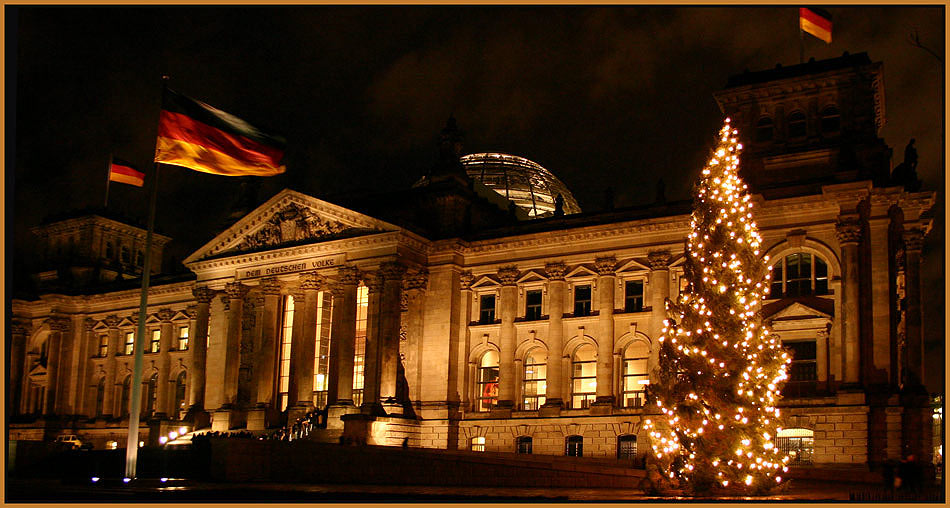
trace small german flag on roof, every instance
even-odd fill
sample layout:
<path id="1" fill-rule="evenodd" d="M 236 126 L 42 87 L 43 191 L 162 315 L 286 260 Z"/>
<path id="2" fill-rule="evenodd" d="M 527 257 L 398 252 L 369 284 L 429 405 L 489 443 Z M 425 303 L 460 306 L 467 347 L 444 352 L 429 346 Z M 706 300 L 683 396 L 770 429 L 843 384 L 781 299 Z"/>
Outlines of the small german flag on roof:
<path id="1" fill-rule="evenodd" d="M 832 19 L 830 13 L 821 9 L 800 7 L 800 29 L 808 33 L 825 42 L 830 44 L 832 40 Z"/>
<path id="2" fill-rule="evenodd" d="M 230 176 L 270 176 L 283 173 L 286 167 L 279 164 L 284 154 L 285 141 L 281 137 L 264 133 L 240 118 L 166 88 L 164 93 L 154 162 L 180 166 L 207 173 Z"/>

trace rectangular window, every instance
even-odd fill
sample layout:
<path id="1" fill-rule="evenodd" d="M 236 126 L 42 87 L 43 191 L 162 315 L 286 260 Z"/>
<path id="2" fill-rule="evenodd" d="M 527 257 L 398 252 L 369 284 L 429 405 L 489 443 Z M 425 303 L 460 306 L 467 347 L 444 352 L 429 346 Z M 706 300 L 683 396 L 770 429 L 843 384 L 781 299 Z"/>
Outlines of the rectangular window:
<path id="1" fill-rule="evenodd" d="M 281 411 L 286 410 L 289 402 L 290 380 L 291 352 L 292 335 L 294 311 L 294 299 L 290 294 L 284 297 L 281 327 L 279 358 L 278 391 L 279 397 L 279 406 Z"/>
<path id="2" fill-rule="evenodd" d="M 542 313 L 542 290 L 531 290 L 526 292 L 526 301 L 525 320 L 537 320 L 541 319 Z"/>
<path id="3" fill-rule="evenodd" d="M 639 312 L 643 311 L 644 288 L 643 281 L 639 280 L 634 281 L 626 281 L 625 286 L 625 312 Z"/>
<path id="4" fill-rule="evenodd" d="M 160 343 L 161 333 L 159 329 L 151 330 L 150 342 L 147 347 L 146 352 L 153 353 L 158 353 L 160 349 Z"/>
<path id="5" fill-rule="evenodd" d="M 568 456 L 583 457 L 583 437 L 576 435 L 574 436 L 567 436 L 565 443 L 565 455 Z"/>
<path id="6" fill-rule="evenodd" d="M 471 451 L 480 452 L 485 452 L 485 444 L 486 440 L 485 437 L 474 437 L 471 441 Z"/>
<path id="7" fill-rule="evenodd" d="M 364 382 L 364 368 L 368 306 L 368 286 L 360 285 L 357 290 L 356 336 L 354 352 L 353 401 L 356 406 L 361 405 Z"/>
<path id="8" fill-rule="evenodd" d="M 813 381 L 817 380 L 816 341 L 800 341 L 798 342 L 783 342 L 782 346 L 789 350 L 793 357 L 789 374 L 789 381 Z"/>
<path id="9" fill-rule="evenodd" d="M 183 351 L 188 350 L 189 346 L 189 331 L 190 331 L 188 326 L 182 326 L 179 328 L 178 343 L 178 350 Z"/>
<path id="10" fill-rule="evenodd" d="M 105 334 L 99 336 L 98 355 L 100 357 L 106 357 L 108 354 L 108 350 L 109 336 Z"/>
<path id="11" fill-rule="evenodd" d="M 314 406 L 320 408 L 327 405 L 327 396 L 329 353 L 332 317 L 332 298 L 328 292 L 322 290 L 318 293 L 317 306 L 317 320 L 316 339 L 313 388 L 314 392 Z"/>
<path id="12" fill-rule="evenodd" d="M 591 313 L 591 285 L 579 285 L 574 287 L 574 316 L 589 316 Z"/>
<path id="13" fill-rule="evenodd" d="M 618 460 L 626 460 L 631 461 L 636 458 L 637 450 L 636 435 L 623 435 L 618 437 L 617 454 Z"/>
<path id="14" fill-rule="evenodd" d="M 130 332 L 125 332 L 124 355 L 132 355 L 134 352 L 134 332 L 128 331 Z"/>
<path id="15" fill-rule="evenodd" d="M 480 295 L 479 320 L 479 324 L 492 324 L 495 320 L 495 294 Z"/>

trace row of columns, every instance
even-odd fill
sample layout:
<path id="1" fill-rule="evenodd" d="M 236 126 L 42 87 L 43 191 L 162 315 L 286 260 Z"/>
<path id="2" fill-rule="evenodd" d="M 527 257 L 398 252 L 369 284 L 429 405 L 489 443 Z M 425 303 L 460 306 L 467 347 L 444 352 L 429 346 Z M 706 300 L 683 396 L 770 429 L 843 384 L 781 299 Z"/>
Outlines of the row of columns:
<path id="1" fill-rule="evenodd" d="M 352 407 L 358 283 L 364 279 L 369 290 L 364 367 L 363 411 L 375 413 L 396 400 L 396 379 L 399 354 L 400 294 L 405 267 L 397 262 L 386 262 L 374 273 L 362 273 L 354 267 L 342 267 L 332 282 L 316 272 L 303 273 L 288 292 L 295 298 L 291 345 L 291 381 L 288 395 L 292 415 L 304 414 L 313 408 L 314 358 L 316 354 L 317 304 L 320 290 L 332 295 L 332 321 L 333 339 L 330 343 L 327 392 L 329 405 Z M 207 395 L 207 335 L 211 301 L 219 295 L 226 313 L 223 380 L 210 386 L 221 386 L 220 408 L 208 408 L 222 415 L 216 418 L 231 424 L 227 413 L 237 408 L 238 375 L 241 362 L 242 324 L 244 320 L 244 299 L 252 288 L 239 282 L 229 282 L 221 292 L 204 287 L 195 288 L 196 307 L 190 399 L 193 411 L 203 411 Z M 254 352 L 250 361 L 254 366 L 254 385 L 251 389 L 255 410 L 275 409 L 277 356 L 280 330 L 280 307 L 281 283 L 275 278 L 264 278 L 258 285 L 257 307 L 259 326 L 255 326 Z M 258 425 L 264 425 L 263 418 L 248 418 Z"/>
<path id="2" fill-rule="evenodd" d="M 619 356 L 614 350 L 614 309 L 616 285 L 616 257 L 606 256 L 595 259 L 595 266 L 598 272 L 597 295 L 599 310 L 597 321 L 600 337 L 597 344 L 596 395 L 595 406 L 613 406 L 617 400 L 613 390 L 615 381 L 621 374 L 617 365 Z M 565 370 L 570 369 L 570 356 L 561 355 L 564 345 L 563 321 L 565 293 L 567 284 L 565 280 L 566 266 L 563 262 L 549 262 L 545 266 L 548 282 L 548 334 L 545 340 L 547 347 L 545 408 L 564 408 L 564 398 L 571 394 L 564 391 Z M 519 272 L 515 265 L 499 268 L 497 275 L 501 285 L 498 305 L 500 321 L 498 346 L 499 350 L 498 409 L 509 410 L 517 405 L 517 386 L 520 381 L 515 354 L 517 347 L 517 337 L 514 323 L 517 313 L 517 279 Z M 665 315 L 665 301 L 669 296 L 669 263 L 671 256 L 667 250 L 649 253 L 652 312 L 652 321 L 661 323 Z M 463 301 L 471 301 L 472 291 L 470 286 L 473 277 L 461 277 Z M 651 365 L 655 365 L 655 351 L 651 351 Z M 651 333 L 657 336 L 661 325 Z"/>

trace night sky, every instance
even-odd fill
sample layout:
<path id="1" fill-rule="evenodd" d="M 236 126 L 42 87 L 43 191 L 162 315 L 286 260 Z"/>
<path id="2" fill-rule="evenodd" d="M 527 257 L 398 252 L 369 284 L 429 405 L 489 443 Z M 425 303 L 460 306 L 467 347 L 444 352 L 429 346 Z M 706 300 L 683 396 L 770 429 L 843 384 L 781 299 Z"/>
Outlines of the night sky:
<path id="1" fill-rule="evenodd" d="M 30 228 L 50 214 L 102 205 L 110 152 L 151 172 L 163 73 L 171 76 L 170 87 L 288 138 L 285 175 L 263 179 L 260 202 L 287 186 L 318 197 L 364 190 L 398 189 L 412 184 L 437 160 L 437 135 L 451 113 L 465 133 L 464 152 L 499 151 L 524 156 L 548 168 L 570 188 L 585 211 L 601 210 L 606 186 L 613 185 L 617 206 L 650 203 L 658 177 L 665 177 L 667 199 L 684 199 L 723 119 L 712 94 L 733 74 L 799 63 L 798 8 L 728 7 L 724 8 L 568 7 L 253 7 L 231 8 L 161 7 L 7 7 L 7 240 L 20 260 L 31 247 Z M 873 61 L 884 61 L 887 125 L 882 134 L 894 151 L 893 166 L 900 162 L 908 139 L 916 136 L 920 159 L 918 171 L 927 189 L 943 189 L 943 62 L 907 41 L 915 28 L 922 42 L 943 57 L 945 12 L 940 8 L 828 8 L 834 19 L 834 42 L 828 45 L 805 34 L 805 56 L 821 59 L 866 51 Z M 176 239 L 167 251 L 179 260 L 210 239 L 236 203 L 238 180 L 167 166 L 160 179 L 157 230 Z M 112 183 L 109 208 L 145 221 L 147 197 L 145 190 Z"/>

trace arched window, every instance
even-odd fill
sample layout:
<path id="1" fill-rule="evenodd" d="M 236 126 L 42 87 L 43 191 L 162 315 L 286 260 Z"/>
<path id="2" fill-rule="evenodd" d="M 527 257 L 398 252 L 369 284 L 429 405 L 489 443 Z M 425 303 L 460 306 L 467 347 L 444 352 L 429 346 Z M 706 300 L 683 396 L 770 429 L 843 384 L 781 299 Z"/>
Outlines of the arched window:
<path id="1" fill-rule="evenodd" d="M 756 123 L 756 142 L 768 142 L 772 140 L 774 135 L 774 123 L 772 119 L 768 117 L 763 117 Z"/>
<path id="2" fill-rule="evenodd" d="M 532 454 L 532 437 L 528 436 L 519 436 L 516 441 L 516 452 L 520 454 Z"/>
<path id="3" fill-rule="evenodd" d="M 96 389 L 95 416 L 99 417 L 103 416 L 103 406 L 105 390 L 105 376 L 99 378 Z"/>
<path id="4" fill-rule="evenodd" d="M 470 442 L 470 447 L 471 451 L 480 452 L 485 452 L 485 444 L 486 440 L 485 437 L 473 437 Z"/>
<path id="5" fill-rule="evenodd" d="M 623 435 L 618 436 L 617 445 L 617 460 L 628 460 L 632 461 L 636 458 L 637 450 L 637 444 L 636 435 Z"/>
<path id="6" fill-rule="evenodd" d="M 807 124 L 805 115 L 800 111 L 795 111 L 788 116 L 787 121 L 789 138 L 804 138 L 807 134 Z"/>
<path id="7" fill-rule="evenodd" d="M 131 391 L 131 375 L 127 375 L 125 379 L 122 384 L 120 413 L 122 416 L 126 416 L 129 414 L 130 406 L 129 404 Z"/>
<path id="8" fill-rule="evenodd" d="M 772 279 L 769 298 L 778 298 L 828 294 L 828 267 L 826 262 L 819 257 L 807 252 L 788 254 L 773 265 L 771 275 Z"/>
<path id="9" fill-rule="evenodd" d="M 358 406 L 362 404 L 362 397 L 364 385 L 364 369 L 367 328 L 368 304 L 368 287 L 361 282 L 357 289 L 356 327 L 354 349 L 353 400 L 354 404 Z"/>
<path id="10" fill-rule="evenodd" d="M 156 406 L 158 383 L 158 373 L 155 371 L 149 379 L 147 387 L 146 412 L 148 414 L 153 414 L 156 410 Z"/>
<path id="11" fill-rule="evenodd" d="M 645 391 L 649 382 L 648 372 L 649 344 L 643 340 L 636 340 L 625 348 L 623 356 L 622 393 L 623 407 L 637 408 L 642 407 L 645 401 Z"/>
<path id="12" fill-rule="evenodd" d="M 280 412 L 286 410 L 289 403 L 290 380 L 291 352 L 292 334 L 294 310 L 294 297 L 290 295 L 283 296 L 281 316 L 280 343 L 279 349 L 278 372 L 278 399 Z"/>
<path id="13" fill-rule="evenodd" d="M 179 412 L 185 410 L 186 398 L 186 388 L 187 376 L 186 371 L 182 370 L 176 378 L 175 388 L 174 411 Z"/>
<path id="14" fill-rule="evenodd" d="M 800 428 L 790 428 L 778 431 L 776 438 L 776 446 L 783 452 L 791 457 L 791 464 L 811 464 L 814 451 L 814 432 L 808 429 Z"/>
<path id="15" fill-rule="evenodd" d="M 523 391 L 523 409 L 527 411 L 539 409 L 541 405 L 545 402 L 546 378 L 546 355 L 539 347 L 531 350 L 525 358 L 524 362 Z"/>
<path id="16" fill-rule="evenodd" d="M 499 359 L 496 351 L 492 350 L 487 352 L 483 355 L 479 364 L 476 379 L 476 395 L 477 399 L 476 406 L 476 411 L 489 411 L 497 404 L 498 398 Z"/>
<path id="17" fill-rule="evenodd" d="M 568 436 L 565 440 L 565 456 L 583 457 L 583 437 L 579 435 Z"/>
<path id="18" fill-rule="evenodd" d="M 840 130 L 840 114 L 838 108 L 833 105 L 831 105 L 824 108 L 821 113 L 821 131 L 825 134 L 837 134 Z"/>
<path id="19" fill-rule="evenodd" d="M 571 407 L 575 409 L 588 408 L 591 403 L 595 401 L 596 397 L 596 350 L 591 344 L 584 344 L 576 349 L 572 359 L 572 396 Z"/>

